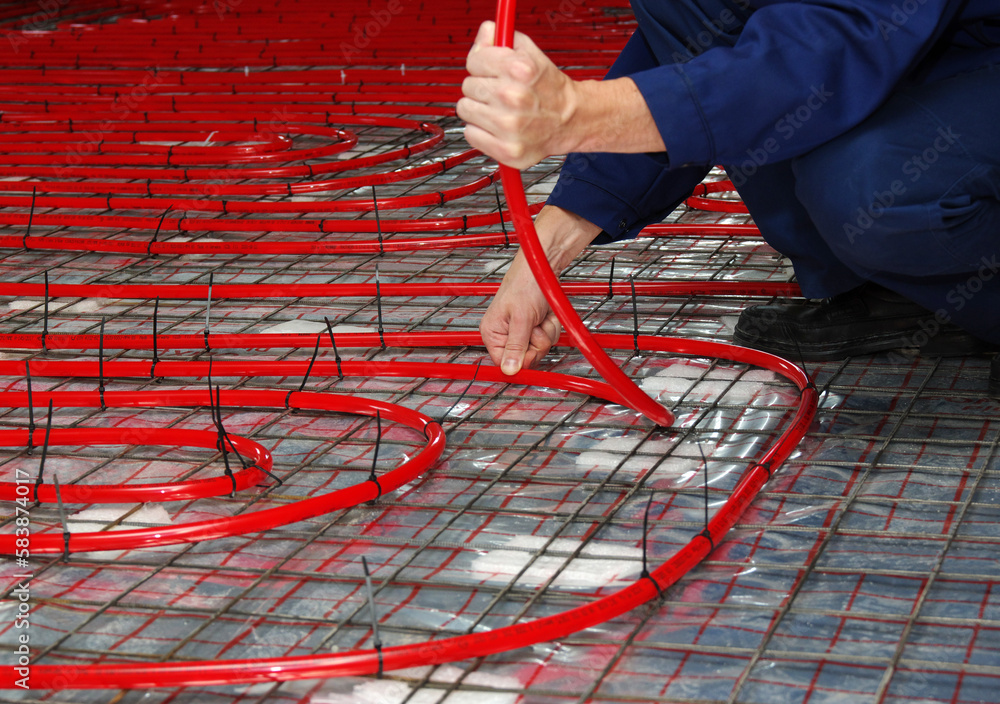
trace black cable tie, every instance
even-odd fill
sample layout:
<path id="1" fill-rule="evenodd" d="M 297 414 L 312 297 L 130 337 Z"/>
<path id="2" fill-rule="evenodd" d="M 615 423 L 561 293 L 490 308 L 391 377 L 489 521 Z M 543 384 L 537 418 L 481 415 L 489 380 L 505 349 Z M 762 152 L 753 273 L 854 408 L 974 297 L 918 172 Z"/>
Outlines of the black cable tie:
<path id="1" fill-rule="evenodd" d="M 386 350 L 386 344 L 384 338 L 383 316 L 382 311 L 379 270 L 376 263 L 375 272 L 376 298 L 378 322 L 378 332 L 382 350 Z"/>
<path id="2" fill-rule="evenodd" d="M 642 540 L 642 570 L 644 574 L 648 572 L 647 549 L 647 544 L 648 522 L 651 505 L 654 496 L 654 492 L 651 492 L 644 511 L 642 531 L 643 535 Z"/>
<path id="3" fill-rule="evenodd" d="M 48 322 L 49 300 L 49 286 L 48 271 L 44 271 L 44 290 L 43 313 L 43 326 L 41 343 L 42 343 L 42 352 L 48 351 L 46 349 L 46 340 L 48 333 Z"/>
<path id="4" fill-rule="evenodd" d="M 707 527 L 697 534 L 696 537 L 702 537 L 709 541 L 710 547 L 710 552 L 714 551 L 715 547 L 714 541 L 708 528 Z"/>
<path id="5" fill-rule="evenodd" d="M 649 572 L 644 569 L 640 576 L 641 579 L 647 579 L 653 584 L 657 591 L 660 599 L 662 599 L 664 595 L 663 589 L 654 577 Z"/>
<path id="6" fill-rule="evenodd" d="M 608 292 L 607 299 L 610 300 L 613 298 L 614 294 L 613 287 L 613 283 L 615 268 L 615 257 L 613 256 L 611 260 L 611 266 L 608 283 Z"/>
<path id="7" fill-rule="evenodd" d="M 206 352 L 210 352 L 209 337 L 209 329 L 213 282 L 214 276 L 214 272 L 210 272 L 206 310 L 205 326 L 204 331 L 204 344 Z"/>
<path id="8" fill-rule="evenodd" d="M 213 418 L 217 427 L 218 439 L 217 446 L 222 454 L 225 467 L 224 473 L 231 480 L 232 486 L 230 498 L 234 498 L 236 492 L 237 484 L 231 468 L 228 457 L 228 450 L 226 446 L 227 437 L 222 421 L 220 387 L 216 385 L 216 392 L 213 399 L 211 386 L 209 390 L 210 400 L 212 407 Z"/>
<path id="9" fill-rule="evenodd" d="M 232 440 L 228 432 L 221 423 L 221 406 L 219 412 L 219 420 L 223 436 L 224 444 L 228 445 L 229 450 L 237 457 L 243 469 L 247 469 L 250 465 L 238 450 Z"/>
<path id="10" fill-rule="evenodd" d="M 633 323 L 634 327 L 633 332 L 634 349 L 636 356 L 640 353 L 638 340 L 639 334 L 639 330 L 636 295 L 634 280 L 633 276 L 630 274 L 629 279 L 632 297 L 632 303 Z"/>
<path id="11" fill-rule="evenodd" d="M 377 677 L 381 679 L 383 672 L 382 645 L 378 629 L 378 621 L 374 598 L 374 591 L 372 585 L 370 573 L 366 558 L 362 555 L 362 562 L 366 585 L 366 587 L 373 633 L 373 646 L 378 656 L 378 668 Z"/>
<path id="12" fill-rule="evenodd" d="M 61 491 L 57 473 L 53 473 L 53 478 L 59 516 L 63 529 L 62 533 L 64 548 L 63 558 L 68 560 L 70 552 L 69 547 L 70 533 L 67 522 L 63 503 L 61 495 Z"/>
<path id="13" fill-rule="evenodd" d="M 709 486 L 708 463 L 701 443 L 696 441 L 696 444 L 702 457 L 704 472 L 704 498 L 705 530 L 708 531 L 709 517 Z"/>
<path id="14" fill-rule="evenodd" d="M 104 343 L 104 337 L 105 317 L 102 315 L 101 320 L 99 336 L 99 387 L 98 387 L 101 406 L 101 410 L 105 412 L 106 408 L 104 397 L 105 389 L 103 367 Z"/>
<path id="15" fill-rule="evenodd" d="M 109 192 L 106 196 L 106 207 L 108 210 L 112 210 L 111 201 L 111 195 Z"/>
<path id="16" fill-rule="evenodd" d="M 35 428 L 33 409 L 32 380 L 30 370 L 30 364 L 26 359 L 25 366 L 27 385 L 27 405 L 29 418 L 28 427 L 27 454 L 30 456 L 33 452 L 33 435 Z"/>
<path id="17" fill-rule="evenodd" d="M 380 447 L 382 430 L 381 427 L 381 418 L 380 411 L 376 408 L 376 438 L 374 451 L 371 470 L 370 472 L 369 481 L 374 482 L 378 490 L 378 493 L 373 502 L 378 500 L 382 494 L 382 488 L 376 474 L 376 467 L 378 459 Z"/>
<path id="18" fill-rule="evenodd" d="M 291 183 L 286 183 L 287 190 L 287 194 L 289 197 L 293 196 L 293 192 Z"/>
<path id="19" fill-rule="evenodd" d="M 378 660 L 378 668 L 376 674 L 376 679 L 381 679 L 383 676 L 383 671 L 384 667 L 382 649 L 381 643 L 380 642 L 374 645 Z"/>
<path id="20" fill-rule="evenodd" d="M 224 474 L 231 480 L 231 489 L 230 498 L 235 498 L 237 488 L 237 484 L 228 459 L 228 453 L 224 451 L 223 453 L 223 457 L 225 465 Z"/>
<path id="21" fill-rule="evenodd" d="M 797 336 L 788 324 L 784 324 L 781 326 L 785 334 L 786 338 L 790 337 L 795 345 L 797 359 L 801 368 L 805 374 L 807 379 L 807 385 L 800 390 L 800 397 L 806 389 L 811 387 L 814 391 L 818 391 L 805 365 L 805 362 Z"/>
<path id="22" fill-rule="evenodd" d="M 147 179 L 146 186 L 147 195 L 148 197 L 152 197 L 151 186 L 151 179 Z M 187 180 L 187 171 L 185 168 L 185 180 Z"/>
<path id="23" fill-rule="evenodd" d="M 47 423 L 44 441 L 40 458 L 39 471 L 34 488 L 34 500 L 38 502 L 38 488 L 43 482 L 43 476 L 51 428 L 53 404 L 50 398 L 48 406 Z"/>
<path id="24" fill-rule="evenodd" d="M 306 371 L 303 379 L 298 390 L 299 392 L 303 391 L 308 380 L 312 369 L 318 355 L 321 338 L 321 333 L 317 335 L 316 343 L 313 354 Z M 286 401 L 286 408 L 287 406 L 287 399 Z"/>
<path id="25" fill-rule="evenodd" d="M 652 576 L 648 569 L 647 548 L 648 524 L 650 508 L 655 492 L 651 492 L 645 508 L 643 519 L 642 538 L 642 570 L 639 578 L 648 578 L 654 585 L 661 598 L 663 595 L 663 590 L 657 581 Z"/>
<path id="26" fill-rule="evenodd" d="M 438 421 L 431 419 L 426 421 L 422 430 L 426 440 L 431 440 L 430 436 L 428 432 L 428 428 L 433 425 L 437 425 L 438 427 L 442 427 Z"/>
<path id="27" fill-rule="evenodd" d="M 155 300 L 154 308 L 153 321 L 152 348 L 152 362 L 150 370 L 150 379 L 155 379 L 155 368 L 159 360 L 158 357 L 158 308 L 160 300 L 158 295 Z"/>
<path id="28" fill-rule="evenodd" d="M 327 326 L 327 330 L 334 353 L 336 364 L 337 366 L 338 380 L 343 381 L 342 363 L 332 330 L 331 324 L 328 318 L 324 316 L 324 320 Z"/>
<path id="29" fill-rule="evenodd" d="M 232 440 L 228 433 L 228 431 L 223 428 L 224 438 L 229 447 L 232 452 L 240 462 L 242 468 L 245 469 L 251 466 L 238 450 Z"/>
<path id="30" fill-rule="evenodd" d="M 219 421 L 216 415 L 215 396 L 213 390 L 213 386 L 211 373 L 212 369 L 212 360 L 210 359 L 207 379 L 208 385 L 208 391 L 210 411 L 212 420 L 216 428 L 218 436 L 222 433 L 219 428 Z M 219 445 L 217 441 L 217 450 Z"/>
<path id="31" fill-rule="evenodd" d="M 445 414 L 444 418 L 447 418 L 457 406 L 468 392 L 476 381 L 482 364 L 482 359 L 478 360 L 472 377 L 466 387 Z"/>
<path id="32" fill-rule="evenodd" d="M 462 215 L 463 226 L 462 227 L 462 234 L 466 234 L 467 233 L 468 225 L 468 216 L 466 215 Z"/>
<path id="33" fill-rule="evenodd" d="M 151 252 L 153 244 L 157 243 L 159 233 L 161 229 L 166 217 L 169 212 L 170 208 L 168 208 L 163 214 L 160 219 L 156 228 L 152 239 L 149 243 L 147 249 L 147 256 L 151 256 L 153 252 Z"/>
<path id="34" fill-rule="evenodd" d="M 35 209 L 37 193 L 37 186 L 33 186 L 32 193 L 32 198 L 29 215 L 29 219 L 25 235 L 22 240 L 22 245 L 25 250 L 28 250 L 27 240 L 30 236 L 33 222 L 33 217 Z"/>
<path id="35" fill-rule="evenodd" d="M 499 217 L 500 219 L 500 223 L 505 240 L 504 249 L 508 249 L 510 245 L 510 241 L 503 215 L 503 211 L 500 196 L 498 183 L 494 181 L 495 194 Z"/>
<path id="36" fill-rule="evenodd" d="M 222 199 L 221 202 L 222 208 L 222 212 L 224 215 L 228 214 L 227 207 L 227 203 L 225 199 Z"/>
<path id="37" fill-rule="evenodd" d="M 768 479 L 772 478 L 772 473 L 771 462 L 766 462 L 762 463 L 758 462 L 750 466 L 750 471 L 757 467 L 761 467 L 766 471 L 768 475 Z"/>
<path id="38" fill-rule="evenodd" d="M 445 195 L 443 191 L 438 191 L 437 194 L 439 198 L 439 207 L 443 207 L 446 203 Z M 441 170 L 444 171 L 444 169 Z"/>
<path id="39" fill-rule="evenodd" d="M 373 504 L 381 498 L 383 491 L 378 478 L 373 475 L 369 479 L 369 481 L 373 482 L 377 489 L 377 493 L 376 497 L 368 502 L 369 504 Z"/>
<path id="40" fill-rule="evenodd" d="M 215 386 L 216 391 L 213 391 L 213 387 L 211 377 L 209 377 L 209 392 L 210 410 L 214 424 L 216 428 L 219 439 L 217 442 L 217 448 L 221 451 L 225 448 L 221 444 L 221 438 L 223 433 L 221 419 L 221 409 L 217 407 L 217 400 L 221 404 L 220 396 L 217 392 L 220 386 Z"/>
<path id="41" fill-rule="evenodd" d="M 283 480 L 273 473 L 265 468 L 255 464 L 251 466 L 260 470 L 266 474 L 278 484 L 279 486 L 283 484 Z"/>
<path id="42" fill-rule="evenodd" d="M 374 183 L 371 188 L 372 190 L 372 197 L 376 222 L 378 236 L 379 250 L 379 255 L 383 257 L 384 253 L 383 235 L 380 222 L 380 216 L 375 186 Z"/>

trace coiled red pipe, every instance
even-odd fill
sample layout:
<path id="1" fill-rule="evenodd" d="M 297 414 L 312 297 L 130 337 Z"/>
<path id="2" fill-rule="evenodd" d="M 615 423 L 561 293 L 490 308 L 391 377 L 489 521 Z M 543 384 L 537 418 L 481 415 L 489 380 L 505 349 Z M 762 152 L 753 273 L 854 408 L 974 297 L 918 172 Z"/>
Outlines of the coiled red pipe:
<path id="1" fill-rule="evenodd" d="M 651 571 L 652 580 L 643 578 L 608 596 L 562 613 L 489 631 L 424 643 L 328 655 L 224 661 L 106 664 L 68 670 L 57 665 L 31 665 L 31 686 L 43 689 L 121 688 L 125 689 L 265 682 L 373 674 L 380 671 L 433 664 L 478 657 L 556 639 L 615 618 L 653 598 L 701 561 L 729 530 L 770 477 L 770 473 L 788 457 L 807 430 L 815 411 L 816 391 L 806 374 L 789 362 L 758 351 L 711 342 L 657 338 L 640 338 L 643 350 L 725 358 L 770 369 L 792 381 L 800 389 L 800 404 L 789 426 L 760 458 L 752 462 L 722 507 L 701 532 L 662 565 Z M 280 406 L 291 397 L 309 407 L 336 408 L 373 415 L 373 408 L 427 434 L 428 444 L 423 453 L 440 452 L 444 439 L 437 424 L 412 411 L 374 401 L 355 401 L 342 397 L 331 403 L 321 393 L 267 392 L 267 402 Z M 376 497 L 376 487 L 366 481 L 333 498 L 325 495 L 282 507 L 282 520 L 290 514 L 315 515 Z M 207 525 L 173 527 L 179 540 L 199 540 L 220 535 L 261 530 L 260 511 Z M 502 377 L 498 369 L 466 366 L 464 374 L 428 363 L 427 375 L 449 374 L 455 377 L 558 385 L 553 376 L 527 369 L 514 377 Z M 163 392 L 159 397 L 134 392 L 105 396 L 107 400 L 154 405 L 158 403 L 206 403 L 208 392 Z M 94 376 L 96 363 L 44 362 L 32 372 L 85 375 L 86 369 L 64 365 L 89 365 Z M 596 342 L 610 349 L 632 349 L 633 337 L 624 335 L 597 335 Z M 74 535 L 71 539 L 73 549 L 107 549 L 116 544 L 114 537 L 92 538 L 101 541 L 95 546 Z M 268 362 L 264 373 L 301 373 L 305 363 Z M 614 398 L 618 393 L 600 382 L 576 380 L 574 390 L 586 388 Z M 449 339 L 461 345 L 473 344 L 477 336 L 466 332 L 461 335 L 438 335 L 437 346 Z M 134 534 L 129 548 L 155 540 L 148 532 L 124 531 L 107 536 Z M 250 373 L 243 360 L 226 369 L 217 361 L 213 366 L 217 374 Z M 33 537 L 45 539 L 45 551 L 61 552 L 64 546 L 60 535 Z M 100 403 L 96 392 L 72 394 L 72 402 L 95 406 Z M 17 675 L 13 668 L 0 668 L 0 687 L 11 688 Z M 207 363 L 182 362 L 170 364 L 201 365 L 183 371 L 196 374 L 207 373 Z M 230 394 L 251 393 L 259 400 L 261 391 L 230 392 L 224 394 L 222 401 L 245 400 Z M 39 395 L 39 400 L 70 401 L 70 394 Z M 336 374 L 330 363 L 317 362 L 317 373 Z M 114 362 L 139 367 L 142 374 L 149 374 L 149 365 L 141 362 Z M 415 477 L 421 470 L 414 466 L 394 477 Z M 419 370 L 399 367 L 394 373 L 411 376 Z M 3 550 L 11 550 L 14 536 L 4 536 Z M 19 404 L 27 402 L 26 394 L 9 394 Z M 362 362 L 366 374 L 372 371 L 370 362 Z M 155 365 L 164 375 L 165 361 Z M 116 366 L 109 373 L 126 373 Z"/>

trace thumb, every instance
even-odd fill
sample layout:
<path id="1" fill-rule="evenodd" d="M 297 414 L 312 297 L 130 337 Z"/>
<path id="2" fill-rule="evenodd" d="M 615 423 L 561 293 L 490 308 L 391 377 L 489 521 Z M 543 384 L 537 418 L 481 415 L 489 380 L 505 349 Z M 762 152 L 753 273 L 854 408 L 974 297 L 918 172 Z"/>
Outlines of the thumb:
<path id="1" fill-rule="evenodd" d="M 501 357 L 501 371 L 506 375 L 513 375 L 521 370 L 528 347 L 531 331 L 533 327 L 528 321 L 521 319 L 521 316 L 511 318 L 507 337 Z"/>
<path id="2" fill-rule="evenodd" d="M 476 52 L 482 48 L 494 45 L 495 26 L 495 22 L 491 21 L 484 21 L 480 26 L 472 48 L 472 52 Z"/>

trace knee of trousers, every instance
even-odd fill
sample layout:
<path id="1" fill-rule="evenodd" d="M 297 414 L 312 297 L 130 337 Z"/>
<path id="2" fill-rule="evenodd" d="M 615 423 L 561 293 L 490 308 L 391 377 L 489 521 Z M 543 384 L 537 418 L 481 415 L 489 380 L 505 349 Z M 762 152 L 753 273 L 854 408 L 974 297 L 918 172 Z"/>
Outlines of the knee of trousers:
<path id="1" fill-rule="evenodd" d="M 878 144 L 845 145 L 835 142 L 794 160 L 795 193 L 833 254 L 845 265 L 861 276 L 870 277 L 874 274 L 893 274 L 905 276 L 931 276 L 961 273 L 995 250 L 995 234 L 1000 208 L 994 199 L 977 197 L 975 182 L 983 177 L 973 168 L 959 181 L 936 182 L 931 175 L 915 181 L 906 177 L 899 159 L 881 157 Z"/>

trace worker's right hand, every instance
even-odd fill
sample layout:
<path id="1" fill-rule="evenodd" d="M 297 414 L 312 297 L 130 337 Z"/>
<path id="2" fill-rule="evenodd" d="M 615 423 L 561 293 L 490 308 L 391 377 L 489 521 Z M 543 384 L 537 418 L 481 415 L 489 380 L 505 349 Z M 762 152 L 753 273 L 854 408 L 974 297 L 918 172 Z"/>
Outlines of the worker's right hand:
<path id="1" fill-rule="evenodd" d="M 550 60 L 526 35 L 515 33 L 513 48 L 496 47 L 493 42 L 494 22 L 483 22 L 466 62 L 469 75 L 463 82 L 463 96 L 456 105 L 457 116 L 466 123 L 465 136 L 469 144 L 504 164 L 519 169 L 530 167 L 549 155 L 566 154 L 575 143 L 568 123 L 576 109 L 575 83 Z"/>
<path id="2" fill-rule="evenodd" d="M 523 368 L 529 368 L 546 355 L 560 335 L 560 325 L 539 287 L 522 250 L 516 256 L 503 281 L 480 324 L 480 333 L 492 360 L 506 376 L 515 374 Z"/>

